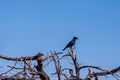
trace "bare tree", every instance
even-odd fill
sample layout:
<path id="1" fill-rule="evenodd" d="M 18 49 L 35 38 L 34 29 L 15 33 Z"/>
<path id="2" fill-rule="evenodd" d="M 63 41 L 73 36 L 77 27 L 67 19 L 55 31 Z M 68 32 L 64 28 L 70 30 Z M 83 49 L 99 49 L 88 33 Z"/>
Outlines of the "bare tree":
<path id="1" fill-rule="evenodd" d="M 0 58 L 9 61 L 13 61 L 15 65 L 11 66 L 8 63 L 8 70 L 4 72 L 0 72 L 0 79 L 3 80 L 49 80 L 51 79 L 49 74 L 47 73 L 49 72 L 45 72 L 45 68 L 43 67 L 47 67 L 52 63 L 54 63 L 54 68 L 55 72 L 50 72 L 52 76 L 57 75 L 57 80 L 90 80 L 94 79 L 97 80 L 101 79 L 99 78 L 100 76 L 104 77 L 105 76 L 110 75 L 116 79 L 116 80 L 120 80 L 120 75 L 119 77 L 120 71 L 120 66 L 114 69 L 110 70 L 106 70 L 102 68 L 97 66 L 85 65 L 80 65 L 77 59 L 75 52 L 71 49 L 70 48 L 67 54 L 63 54 L 63 52 L 51 52 L 51 54 L 50 55 L 46 55 L 44 58 L 42 53 L 38 53 L 37 55 L 33 56 L 18 57 L 14 57 L 16 58 L 0 55 Z M 70 63 L 63 61 L 67 64 L 71 64 L 73 66 L 65 67 L 61 62 L 64 58 L 66 59 L 70 59 Z M 86 69 L 88 73 L 84 78 L 79 75 L 83 74 L 81 72 L 81 70 Z M 11 72 L 15 73 L 10 75 L 7 74 Z M 38 65 L 33 64 L 34 60 L 37 64 Z M 14 72 L 14 71 L 15 70 L 17 70 L 17 72 Z M 0 69 L 3 69 L 2 66 Z"/>

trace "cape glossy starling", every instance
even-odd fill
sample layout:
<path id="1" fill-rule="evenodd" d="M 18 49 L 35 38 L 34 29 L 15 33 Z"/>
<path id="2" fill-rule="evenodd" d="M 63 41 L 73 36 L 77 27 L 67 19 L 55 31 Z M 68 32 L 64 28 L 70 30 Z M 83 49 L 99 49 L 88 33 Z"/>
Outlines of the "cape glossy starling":
<path id="1" fill-rule="evenodd" d="M 73 38 L 66 46 L 63 50 L 63 51 L 67 48 L 72 48 L 75 44 L 75 43 L 78 38 L 77 37 L 73 37 Z"/>

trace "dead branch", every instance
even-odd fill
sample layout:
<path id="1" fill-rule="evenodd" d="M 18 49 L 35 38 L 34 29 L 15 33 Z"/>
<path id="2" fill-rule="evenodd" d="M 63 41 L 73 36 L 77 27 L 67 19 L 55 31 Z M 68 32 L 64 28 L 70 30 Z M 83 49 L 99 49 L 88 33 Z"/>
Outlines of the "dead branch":
<path id="1" fill-rule="evenodd" d="M 34 56 L 29 56 L 21 57 L 17 58 L 19 57 L 14 58 L 6 56 L 0 55 L 0 58 L 7 60 L 15 61 L 19 61 L 30 60 L 36 60 L 38 57 L 44 55 L 42 53 L 38 53 L 38 54 Z"/>
<path id="2" fill-rule="evenodd" d="M 44 71 L 42 67 L 43 67 L 42 61 L 42 57 L 41 54 L 38 54 L 37 61 L 38 65 L 36 66 L 35 67 L 38 72 L 39 77 L 40 75 L 41 80 L 50 80 L 48 76 Z"/>
<path id="3" fill-rule="evenodd" d="M 53 56 L 53 60 L 55 65 L 57 76 L 58 74 L 58 80 L 61 80 L 61 71 L 60 60 L 59 56 L 55 53 L 55 56 Z M 54 58 L 57 57 L 56 59 Z M 57 62 L 56 60 L 57 58 Z"/>
<path id="4" fill-rule="evenodd" d="M 85 66 L 80 66 L 79 69 L 80 70 L 84 68 L 91 68 L 103 71 L 107 71 L 99 67 L 95 66 L 83 65 Z"/>
<path id="5" fill-rule="evenodd" d="M 76 58 L 76 55 L 72 49 L 70 49 L 69 54 L 72 59 L 72 60 L 74 64 L 76 75 L 76 79 L 79 80 L 80 79 L 79 76 L 79 66 L 78 62 Z"/>
<path id="6" fill-rule="evenodd" d="M 109 71 L 96 72 L 89 73 L 86 78 L 85 80 L 90 79 L 94 78 L 92 77 L 98 78 L 98 76 L 103 76 L 108 75 L 112 74 L 111 75 L 120 71 L 120 67 L 113 69 Z"/>

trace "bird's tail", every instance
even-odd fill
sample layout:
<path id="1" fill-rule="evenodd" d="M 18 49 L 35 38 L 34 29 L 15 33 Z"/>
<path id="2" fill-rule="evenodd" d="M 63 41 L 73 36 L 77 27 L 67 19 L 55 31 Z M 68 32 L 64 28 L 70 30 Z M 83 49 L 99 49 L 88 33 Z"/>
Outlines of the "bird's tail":
<path id="1" fill-rule="evenodd" d="M 63 49 L 63 52 L 66 48 L 66 47 Z"/>

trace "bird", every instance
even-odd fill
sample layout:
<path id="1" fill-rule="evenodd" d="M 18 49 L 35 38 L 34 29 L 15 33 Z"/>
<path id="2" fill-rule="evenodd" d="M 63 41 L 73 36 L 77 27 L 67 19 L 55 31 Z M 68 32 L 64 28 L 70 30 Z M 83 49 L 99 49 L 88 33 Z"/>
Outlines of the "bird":
<path id="1" fill-rule="evenodd" d="M 71 48 L 72 50 L 72 48 L 75 44 L 75 43 L 78 38 L 79 37 L 74 36 L 72 40 L 67 44 L 63 50 L 63 51 L 67 48 Z"/>

